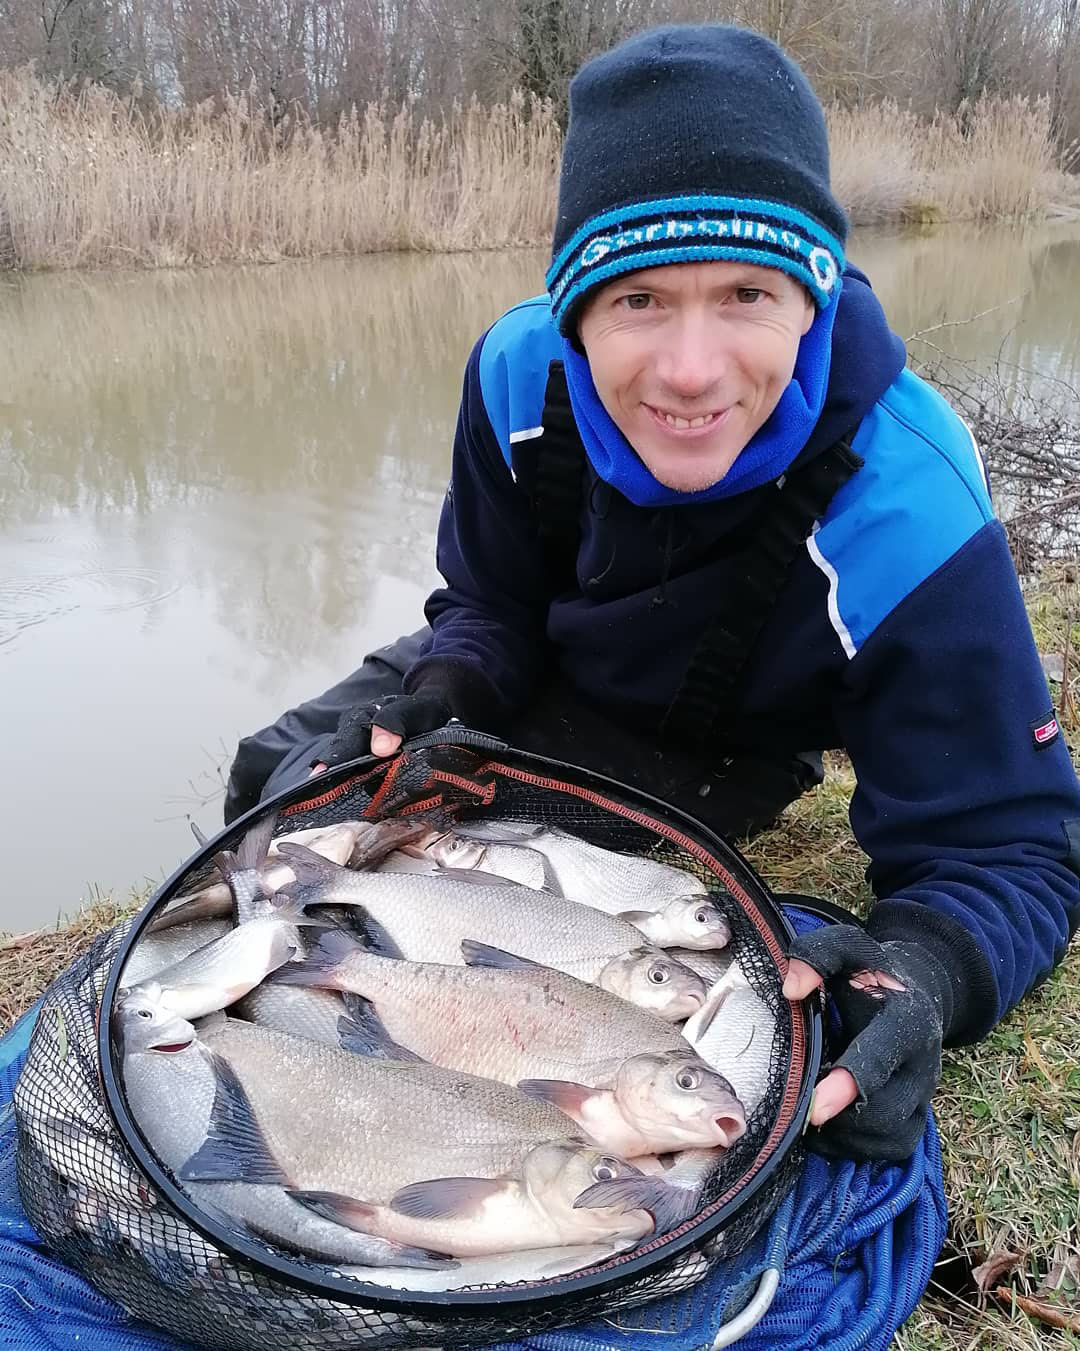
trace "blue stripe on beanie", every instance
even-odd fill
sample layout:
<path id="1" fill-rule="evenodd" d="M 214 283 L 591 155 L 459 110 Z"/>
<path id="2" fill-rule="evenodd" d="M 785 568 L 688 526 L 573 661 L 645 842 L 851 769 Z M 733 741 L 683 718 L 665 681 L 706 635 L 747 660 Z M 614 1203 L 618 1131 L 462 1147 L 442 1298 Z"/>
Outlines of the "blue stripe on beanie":
<path id="1" fill-rule="evenodd" d="M 583 292 L 624 273 L 668 263 L 711 260 L 744 261 L 785 271 L 808 289 L 819 309 L 828 304 L 845 266 L 843 245 L 801 214 L 780 204 L 698 196 L 625 206 L 586 223 L 547 272 L 546 280 L 557 325 Z"/>

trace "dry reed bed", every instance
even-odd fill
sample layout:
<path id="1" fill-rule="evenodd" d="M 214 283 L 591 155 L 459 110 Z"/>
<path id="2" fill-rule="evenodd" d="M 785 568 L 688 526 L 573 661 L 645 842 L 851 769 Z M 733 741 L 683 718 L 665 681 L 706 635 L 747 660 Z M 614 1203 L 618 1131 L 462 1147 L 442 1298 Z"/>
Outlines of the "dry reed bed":
<path id="1" fill-rule="evenodd" d="M 0 264 L 42 267 L 161 265 L 269 260 L 402 249 L 449 251 L 546 243 L 551 234 L 561 133 L 549 105 L 520 95 L 501 105 L 455 107 L 438 124 L 419 119 L 412 110 L 370 105 L 327 131 L 298 121 L 273 132 L 261 110 L 238 98 L 216 113 L 211 108 L 146 110 L 98 86 L 59 90 L 21 69 L 0 74 Z M 1046 103 L 985 99 L 958 118 L 939 117 L 929 125 L 891 104 L 829 110 L 836 191 L 855 222 L 1012 218 L 1047 210 L 1069 195 L 1055 166 Z"/>

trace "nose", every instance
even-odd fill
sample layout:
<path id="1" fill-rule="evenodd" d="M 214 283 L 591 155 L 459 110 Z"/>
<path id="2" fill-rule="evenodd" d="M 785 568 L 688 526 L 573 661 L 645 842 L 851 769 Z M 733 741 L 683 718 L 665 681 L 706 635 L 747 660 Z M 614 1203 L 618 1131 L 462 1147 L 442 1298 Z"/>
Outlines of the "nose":
<path id="1" fill-rule="evenodd" d="M 692 311 L 680 314 L 674 324 L 667 326 L 657 365 L 658 377 L 671 394 L 688 403 L 699 399 L 719 384 L 727 361 L 715 325 L 711 325 L 704 313 Z"/>

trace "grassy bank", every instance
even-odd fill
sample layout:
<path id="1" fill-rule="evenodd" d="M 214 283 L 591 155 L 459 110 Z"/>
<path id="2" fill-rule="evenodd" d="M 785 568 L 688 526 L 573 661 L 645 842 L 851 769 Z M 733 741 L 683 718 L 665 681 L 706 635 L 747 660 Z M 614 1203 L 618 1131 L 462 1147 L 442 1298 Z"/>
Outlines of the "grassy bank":
<path id="1" fill-rule="evenodd" d="M 486 110 L 476 104 L 451 111 L 439 125 L 420 121 L 409 111 L 370 105 L 330 131 L 295 122 L 271 132 L 262 111 L 236 99 L 218 114 L 207 108 L 145 110 L 97 86 L 58 92 L 25 71 L 0 73 L 0 267 L 162 266 L 323 256 L 399 249 L 466 250 L 548 243 L 553 219 L 561 133 L 548 105 L 521 97 Z M 1077 192 L 1055 168 L 1047 106 L 1016 100 L 983 100 L 958 120 L 944 117 L 927 124 L 889 104 L 829 112 L 835 186 L 854 223 L 1012 218 L 1044 212 Z"/>
<path id="2" fill-rule="evenodd" d="M 1063 1351 L 1080 1346 L 1080 1076 L 1075 1051 L 1080 1042 L 1080 944 L 1075 944 L 1051 978 L 1015 1010 L 977 1047 L 948 1052 L 935 1106 L 943 1148 L 950 1223 L 946 1249 L 928 1293 L 896 1341 L 897 1351 Z M 745 847 L 748 857 L 773 887 L 827 897 L 862 912 L 871 898 L 863 876 L 866 860 L 850 835 L 846 808 L 855 781 L 844 757 L 832 756 L 824 785 L 789 808 L 780 824 Z M 1080 585 L 1075 567 L 1049 569 L 1025 589 L 1036 640 L 1050 668 L 1064 676 L 1051 686 L 1076 763 L 1080 767 Z M 91 938 L 136 903 L 100 901 L 65 928 L 0 945 L 0 1027 L 7 1027 Z M 980 1267 L 989 1262 L 997 1267 L 981 1274 L 988 1293 L 979 1290 Z M 1072 1320 L 1073 1332 L 1052 1326 L 1054 1319 Z"/>

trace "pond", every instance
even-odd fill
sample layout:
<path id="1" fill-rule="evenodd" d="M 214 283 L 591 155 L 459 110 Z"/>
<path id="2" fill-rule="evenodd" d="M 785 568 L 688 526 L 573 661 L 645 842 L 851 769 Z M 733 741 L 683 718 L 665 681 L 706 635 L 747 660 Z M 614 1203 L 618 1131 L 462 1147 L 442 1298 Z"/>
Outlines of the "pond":
<path id="1" fill-rule="evenodd" d="M 425 595 L 436 582 L 432 539 L 446 480 L 462 369 L 473 341 L 507 306 L 541 288 L 545 257 L 524 252 L 449 256 L 401 255 L 204 271 L 6 276 L 0 283 L 0 688 L 3 694 L 4 885 L 0 891 L 0 928 L 20 930 L 52 922 L 100 889 L 126 892 L 167 876 L 193 848 L 188 819 L 216 831 L 224 776 L 237 739 L 340 678 L 371 648 L 417 625 Z M 850 255 L 871 276 L 894 326 L 920 358 L 937 353 L 996 362 L 1033 391 L 1043 382 L 1080 384 L 1080 227 L 1075 224 L 1016 232 L 955 227 L 905 236 L 864 231 L 853 240 Z"/>

